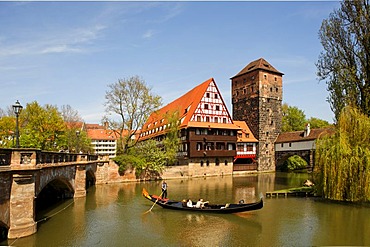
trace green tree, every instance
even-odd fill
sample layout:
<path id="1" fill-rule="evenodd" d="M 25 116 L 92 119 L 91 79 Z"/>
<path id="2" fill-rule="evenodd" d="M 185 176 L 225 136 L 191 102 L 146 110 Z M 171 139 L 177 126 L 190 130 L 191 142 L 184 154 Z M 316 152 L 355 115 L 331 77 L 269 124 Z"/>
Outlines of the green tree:
<path id="1" fill-rule="evenodd" d="M 166 114 L 165 118 L 169 126 L 166 133 L 165 137 L 163 140 L 163 144 L 166 157 L 168 165 L 169 164 L 173 164 L 176 160 L 176 156 L 179 149 L 180 142 L 179 133 L 179 115 L 178 111 L 174 111 L 176 112 L 171 112 Z"/>
<path id="2" fill-rule="evenodd" d="M 124 79 L 119 79 L 118 82 L 108 85 L 109 90 L 106 93 L 105 98 L 106 100 L 105 105 L 107 114 L 102 121 L 108 123 L 110 129 L 116 132 L 119 137 L 118 147 L 119 147 L 118 153 L 127 153 L 128 149 L 136 145 L 138 138 L 134 138 L 139 130 L 145 122 L 150 114 L 157 109 L 161 104 L 161 97 L 153 94 L 150 87 L 147 86 L 145 82 L 137 76 Z"/>
<path id="3" fill-rule="evenodd" d="M 307 162 L 301 157 L 297 155 L 292 155 L 294 156 L 289 157 L 283 164 L 281 168 L 282 171 L 291 171 L 303 169 L 307 168 Z"/>
<path id="4" fill-rule="evenodd" d="M 314 173 L 318 191 L 323 197 L 334 200 L 349 201 L 363 201 L 370 202 L 370 149 L 369 145 L 370 141 L 370 118 L 359 110 L 348 106 L 343 108 L 337 123 L 335 135 L 329 136 L 324 136 L 316 141 L 315 164 Z"/>
<path id="5" fill-rule="evenodd" d="M 63 105 L 60 109 L 61 115 L 66 125 L 66 128 L 64 133 L 65 141 L 63 145 L 64 149 L 73 152 L 80 152 L 87 153 L 92 152 L 91 141 L 83 127 L 84 124 L 82 118 L 79 114 L 77 110 L 73 109 L 70 105 Z"/>
<path id="6" fill-rule="evenodd" d="M 282 120 L 282 132 L 296 131 L 303 130 L 305 126 L 306 122 L 306 117 L 303 111 L 301 110 L 297 107 L 293 106 L 289 106 L 288 104 L 284 103 L 282 107 L 282 111 L 283 115 Z"/>
<path id="7" fill-rule="evenodd" d="M 20 143 L 21 147 L 27 147 L 38 148 L 44 150 L 58 150 L 64 145 L 65 141 L 64 133 L 65 129 L 65 124 L 56 106 L 48 105 L 48 104 L 43 107 L 39 105 L 36 101 L 28 104 L 22 111 L 20 115 L 20 125 L 22 126 L 20 129 Z"/>
<path id="8" fill-rule="evenodd" d="M 317 74 L 320 80 L 326 81 L 327 87 L 329 94 L 328 101 L 337 121 L 342 109 L 346 106 L 353 106 L 359 108 L 365 115 L 370 116 L 370 9 L 369 0 L 359 0 L 355 1 L 349 0 L 344 0 L 341 4 L 341 8 L 331 13 L 328 19 L 324 20 L 320 29 L 319 36 L 324 50 L 320 55 L 316 65 L 318 70 Z"/>
<path id="9" fill-rule="evenodd" d="M 327 127 L 332 125 L 328 122 L 328 121 L 313 117 L 312 117 L 306 121 L 309 123 L 310 123 L 310 126 L 312 129 L 321 128 Z"/>
<path id="10" fill-rule="evenodd" d="M 11 116 L 2 116 L 4 117 L 0 117 L 0 147 L 5 148 L 9 148 L 14 146 L 14 139 L 15 121 L 15 117 Z"/>

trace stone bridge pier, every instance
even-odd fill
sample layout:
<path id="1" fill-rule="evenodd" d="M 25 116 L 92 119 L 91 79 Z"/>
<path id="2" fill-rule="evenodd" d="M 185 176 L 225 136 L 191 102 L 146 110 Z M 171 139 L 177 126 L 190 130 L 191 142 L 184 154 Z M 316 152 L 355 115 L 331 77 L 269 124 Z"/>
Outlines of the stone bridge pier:
<path id="1" fill-rule="evenodd" d="M 36 207 L 36 202 L 42 191 L 49 185 L 67 195 L 77 198 L 86 196 L 86 186 L 97 183 L 105 183 L 100 178 L 106 177 L 104 167 L 110 161 L 100 159 L 96 156 L 84 154 L 72 154 L 66 153 L 44 152 L 33 149 L 10 149 L 8 150 L 0 149 L 0 228 L 3 224 L 8 230 L 8 238 L 11 239 L 28 236 L 34 234 L 37 230 L 37 222 L 35 221 Z"/>

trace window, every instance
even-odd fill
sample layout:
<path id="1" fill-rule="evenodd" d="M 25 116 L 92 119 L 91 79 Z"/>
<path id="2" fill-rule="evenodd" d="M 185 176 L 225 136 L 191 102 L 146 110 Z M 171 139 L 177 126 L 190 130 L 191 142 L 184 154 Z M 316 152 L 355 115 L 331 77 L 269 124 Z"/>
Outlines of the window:
<path id="1" fill-rule="evenodd" d="M 207 166 L 209 166 L 209 160 L 207 160 L 206 163 Z"/>
<path id="2" fill-rule="evenodd" d="M 195 132 L 196 135 L 200 135 L 201 133 L 199 129 L 196 129 Z"/>
<path id="3" fill-rule="evenodd" d="M 249 138 L 249 133 L 247 133 L 245 134 L 246 138 Z"/>
<path id="4" fill-rule="evenodd" d="M 206 95 L 207 99 L 208 98 L 210 97 L 210 93 L 207 92 Z"/>
<path id="5" fill-rule="evenodd" d="M 210 119 L 208 115 L 206 118 L 206 122 L 210 122 Z"/>
<path id="6" fill-rule="evenodd" d="M 217 142 L 216 145 L 216 150 L 225 150 L 225 143 L 219 142 Z"/>
<path id="7" fill-rule="evenodd" d="M 253 145 L 251 144 L 247 144 L 247 151 L 249 152 L 253 151 Z"/>
<path id="8" fill-rule="evenodd" d="M 201 167 L 203 167 L 204 163 L 204 161 L 201 161 L 200 164 Z"/>
<path id="9" fill-rule="evenodd" d="M 228 164 L 228 161 L 226 159 L 224 162 L 225 166 L 229 165 Z"/>
<path id="10" fill-rule="evenodd" d="M 218 123 L 218 117 L 214 117 L 214 122 L 217 123 Z"/>
<path id="11" fill-rule="evenodd" d="M 215 165 L 218 166 L 219 166 L 219 162 L 220 164 L 219 159 L 220 158 L 216 158 L 215 161 Z"/>
<path id="12" fill-rule="evenodd" d="M 227 123 L 227 120 L 224 116 L 223 121 L 223 123 Z"/>
<path id="13" fill-rule="evenodd" d="M 197 121 L 200 122 L 201 122 L 201 116 L 197 116 Z"/>
<path id="14" fill-rule="evenodd" d="M 293 146 L 291 145 L 293 144 L 289 143 L 289 147 Z"/>
<path id="15" fill-rule="evenodd" d="M 197 142 L 196 147 L 197 152 L 198 151 L 202 150 L 202 143 L 201 142 Z"/>
<path id="16" fill-rule="evenodd" d="M 240 152 L 244 151 L 244 144 L 242 143 L 238 143 L 237 146 L 237 151 L 241 151 Z"/>
<path id="17" fill-rule="evenodd" d="M 216 111 L 219 111 L 220 110 L 220 106 L 218 105 L 216 105 Z"/>
<path id="18" fill-rule="evenodd" d="M 281 147 L 284 147 L 284 143 L 281 143 Z"/>
<path id="19" fill-rule="evenodd" d="M 217 99 L 218 99 L 218 95 L 219 94 L 215 93 L 214 98 Z"/>
<path id="20" fill-rule="evenodd" d="M 204 104 L 204 109 L 208 109 L 209 107 L 209 105 L 208 104 Z"/>
<path id="21" fill-rule="evenodd" d="M 235 150 L 235 144 L 233 143 L 228 143 L 228 150 Z"/>

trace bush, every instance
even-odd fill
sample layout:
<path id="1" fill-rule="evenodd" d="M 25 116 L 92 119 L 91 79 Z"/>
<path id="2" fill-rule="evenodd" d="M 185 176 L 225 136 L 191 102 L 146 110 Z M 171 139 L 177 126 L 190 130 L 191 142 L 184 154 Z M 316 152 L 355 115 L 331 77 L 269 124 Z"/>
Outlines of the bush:
<path id="1" fill-rule="evenodd" d="M 304 169 L 307 167 L 307 163 L 304 159 L 297 155 L 294 155 L 290 157 L 283 163 L 281 170 L 282 168 L 282 171 L 292 171 L 297 170 Z"/>

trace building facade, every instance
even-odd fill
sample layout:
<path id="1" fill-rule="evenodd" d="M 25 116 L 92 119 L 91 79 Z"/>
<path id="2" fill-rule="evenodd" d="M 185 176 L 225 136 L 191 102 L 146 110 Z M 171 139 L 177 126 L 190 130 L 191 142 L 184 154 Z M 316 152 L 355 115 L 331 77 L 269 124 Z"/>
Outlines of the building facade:
<path id="1" fill-rule="evenodd" d="M 213 78 L 212 78 L 197 86 L 182 96 L 152 114 L 144 125 L 140 136 L 140 140 L 150 139 L 154 138 L 160 141 L 165 135 L 170 127 L 168 120 L 165 116 L 176 112 L 179 118 L 179 130 L 181 142 L 177 158 L 177 165 L 185 165 L 189 167 L 189 176 L 198 176 L 211 173 L 218 174 L 232 174 L 233 162 L 236 152 L 237 130 L 239 129 L 233 122 L 224 102 L 221 94 Z"/>
<path id="2" fill-rule="evenodd" d="M 110 130 L 107 129 L 106 126 L 102 126 L 97 124 L 85 124 L 85 128 L 87 133 L 87 135 L 91 140 L 91 144 L 93 151 L 93 153 L 98 155 L 101 156 L 109 156 L 109 158 L 113 158 L 116 156 L 117 146 L 117 139 L 118 139 L 114 131 Z"/>
<path id="3" fill-rule="evenodd" d="M 261 58 L 250 63 L 237 74 L 231 78 L 232 90 L 232 99 L 233 119 L 247 122 L 254 136 L 258 141 L 257 153 L 258 171 L 271 171 L 275 170 L 275 156 L 274 143 L 281 131 L 282 117 L 282 78 L 283 74 L 277 70 L 263 58 Z"/>

